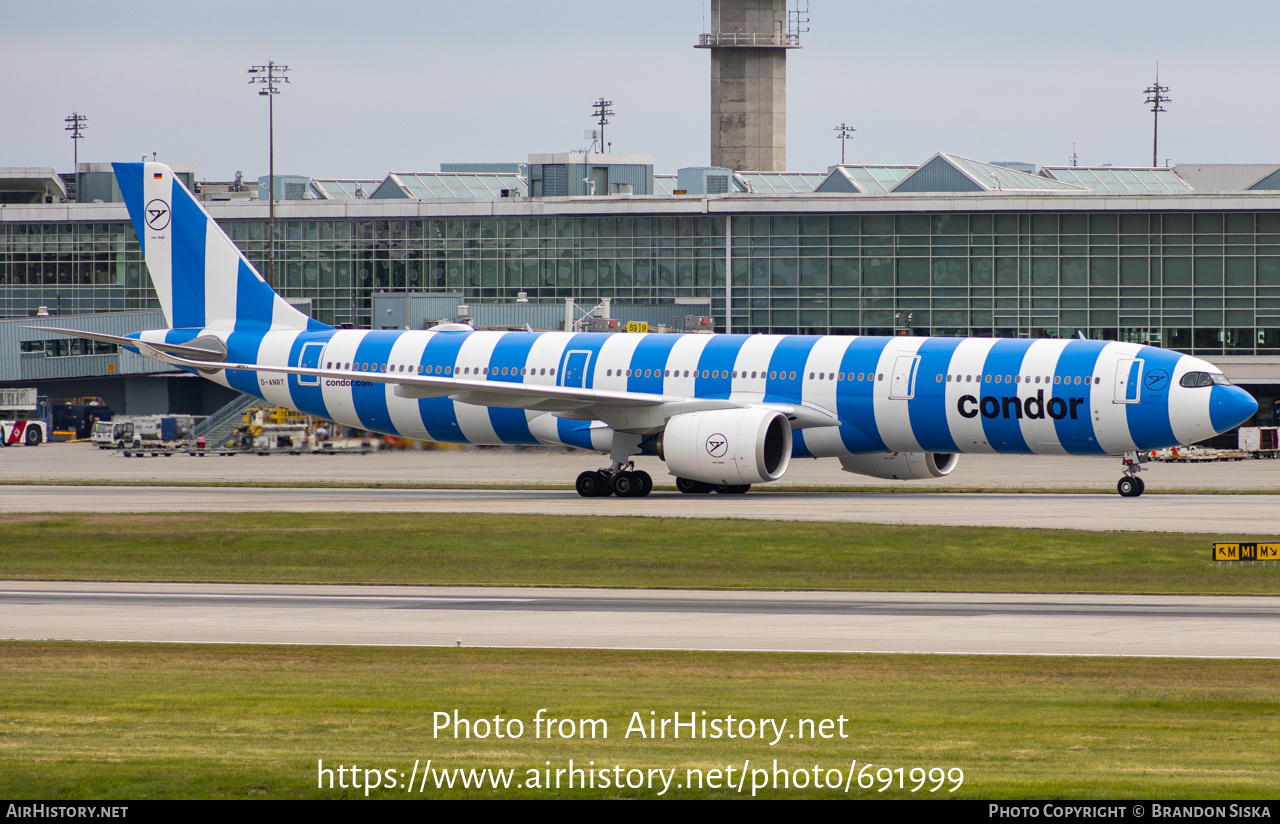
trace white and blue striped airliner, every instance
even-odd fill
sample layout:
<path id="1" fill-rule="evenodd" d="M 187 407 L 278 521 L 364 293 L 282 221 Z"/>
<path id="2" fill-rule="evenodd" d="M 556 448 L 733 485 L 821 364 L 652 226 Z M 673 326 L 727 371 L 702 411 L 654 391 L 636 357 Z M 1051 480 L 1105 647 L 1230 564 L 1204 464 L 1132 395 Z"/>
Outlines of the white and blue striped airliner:
<path id="1" fill-rule="evenodd" d="M 645 495 L 653 488 L 649 474 L 634 469 L 634 457 L 653 455 L 664 461 L 682 492 L 745 492 L 751 484 L 779 480 L 792 457 L 836 458 L 850 472 L 888 479 L 939 477 L 952 472 L 959 453 L 1124 455 L 1119 491 L 1127 497 L 1141 494 L 1140 462 L 1149 450 L 1204 440 L 1248 420 L 1258 409 L 1252 397 L 1203 360 L 1156 347 L 1104 341 L 844 336 L 489 332 L 450 322 L 425 331 L 337 330 L 307 317 L 278 297 L 166 165 L 157 163 L 115 164 L 116 174 L 170 329 L 135 333 L 125 338 L 61 330 L 69 334 L 114 342 L 269 402 L 365 430 L 445 443 L 568 445 L 610 454 L 610 467 L 578 476 L 581 495 Z"/>

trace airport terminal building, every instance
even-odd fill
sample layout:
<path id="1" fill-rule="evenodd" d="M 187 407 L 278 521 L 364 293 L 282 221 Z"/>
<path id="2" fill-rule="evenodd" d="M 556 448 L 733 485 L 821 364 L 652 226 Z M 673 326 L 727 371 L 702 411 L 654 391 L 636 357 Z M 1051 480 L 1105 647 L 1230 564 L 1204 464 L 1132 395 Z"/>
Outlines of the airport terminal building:
<path id="1" fill-rule="evenodd" d="M 718 331 L 747 332 L 1098 338 L 1140 342 L 1204 356 L 1257 394 L 1260 424 L 1272 423 L 1280 376 L 1280 165 L 1208 165 L 1134 169 L 987 164 L 939 152 L 918 166 L 840 165 L 822 173 L 682 169 L 677 176 L 653 174 L 652 159 L 633 155 L 531 155 L 528 163 L 445 166 L 440 173 L 393 173 L 381 182 L 292 178 L 276 192 L 276 235 L 276 288 L 321 321 L 338 326 L 418 327 L 447 318 L 442 311 L 383 311 L 375 295 L 452 296 L 452 302 L 424 301 L 423 306 L 504 307 L 501 325 L 523 328 L 522 311 L 541 329 L 563 316 L 566 298 L 589 308 L 608 298 L 615 318 L 627 319 L 627 307 L 671 306 L 670 318 L 707 313 Z M 0 170 L 0 320 L 0 385 L 156 374 L 157 364 L 18 327 L 27 323 L 119 326 L 112 313 L 154 318 L 157 305 L 128 216 L 101 164 L 82 164 L 73 184 L 82 202 L 60 202 L 52 170 Z M 264 275 L 268 269 L 268 203 L 248 191 L 194 181 L 205 207 Z"/>

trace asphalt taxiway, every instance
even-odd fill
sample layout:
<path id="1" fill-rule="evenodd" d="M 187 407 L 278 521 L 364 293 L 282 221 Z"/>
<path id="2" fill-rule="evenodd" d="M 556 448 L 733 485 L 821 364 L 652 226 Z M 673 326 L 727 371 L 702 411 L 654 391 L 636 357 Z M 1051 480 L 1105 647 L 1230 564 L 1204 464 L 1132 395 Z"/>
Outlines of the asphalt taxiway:
<path id="1" fill-rule="evenodd" d="M 163 484 L 176 482 L 304 484 L 319 481 L 357 485 L 384 483 L 491 485 L 557 485 L 569 490 L 578 473 L 608 465 L 607 457 L 586 451 L 546 448 L 472 448 L 382 450 L 366 455 L 291 454 L 192 457 L 182 454 L 166 457 L 127 458 L 117 451 L 100 450 L 88 443 L 56 444 L 0 449 L 0 482 L 101 482 L 109 480 Z M 1008 489 L 1098 490 L 1113 493 L 1121 472 L 1119 458 L 1091 456 L 995 455 L 961 455 L 956 469 L 947 477 L 907 482 L 871 478 L 844 472 L 837 460 L 796 459 L 773 488 L 827 487 L 949 491 Z M 1150 490 L 1162 492 L 1195 490 L 1280 492 L 1280 460 L 1246 460 L 1189 464 L 1149 463 L 1142 475 Z M 637 468 L 649 471 L 659 488 L 673 488 L 674 480 L 655 457 L 638 457 Z"/>
<path id="2" fill-rule="evenodd" d="M 166 584 L 0 582 L 0 636 L 5 638 L 125 641 L 741 650 L 1242 657 L 1280 657 L 1280 598 L 879 593 L 753 593 L 475 588 L 333 587 Z M 1247 495 L 1240 491 L 1280 490 L 1280 467 L 1274 460 L 1200 466 L 1157 465 L 1145 475 L 1149 490 L 1210 490 L 1217 494 L 1148 494 L 1136 499 L 1069 491 L 1104 488 L 1119 474 L 1114 459 L 966 456 L 952 477 L 904 485 L 922 492 L 895 494 L 866 489 L 895 483 L 847 475 L 834 462 L 796 461 L 779 492 L 756 491 L 744 496 L 682 495 L 660 486 L 648 499 L 582 498 L 567 489 L 497 488 L 566 480 L 601 463 L 600 456 L 547 450 L 411 451 L 359 456 L 186 457 L 131 459 L 80 444 L 0 451 L 0 480 L 17 481 L 0 491 L 0 514 L 91 512 L 381 512 L 624 515 L 1116 530 L 1199 533 L 1216 538 L 1273 537 L 1280 533 L 1280 510 L 1273 495 Z M 476 485 L 466 489 L 378 488 L 375 483 L 445 482 Z M 799 491 L 797 485 L 851 485 L 833 492 Z M 118 478 L 147 486 L 72 484 Z M 965 489 L 1055 489 L 1035 494 Z M 305 486 L 310 481 L 352 483 L 344 488 Z M 202 481 L 225 486 L 178 486 Z"/>
<path id="3" fill-rule="evenodd" d="M 0 582 L 0 635 L 11 639 L 157 642 L 777 651 L 800 652 L 1147 656 L 1280 658 L 1280 597 L 1239 597 L 819 592 L 791 593 L 572 589 L 558 588 L 404 587 L 36 582 Z"/>
<path id="4" fill-rule="evenodd" d="M 1280 535 L 1280 507 L 1270 495 L 1148 495 L 1132 500 L 1113 495 L 1062 494 L 942 493 L 897 494 L 832 492 L 753 492 L 746 495 L 684 495 L 674 492 L 656 492 L 645 498 L 583 498 L 572 492 L 554 490 L 186 487 L 144 486 L 9 486 L 0 494 L 0 513 L 72 512 L 89 513 L 192 512 L 389 512 L 673 517 L 682 518 L 725 518 L 926 525 L 994 526 L 1031 528 L 1198 533 L 1237 538 Z"/>

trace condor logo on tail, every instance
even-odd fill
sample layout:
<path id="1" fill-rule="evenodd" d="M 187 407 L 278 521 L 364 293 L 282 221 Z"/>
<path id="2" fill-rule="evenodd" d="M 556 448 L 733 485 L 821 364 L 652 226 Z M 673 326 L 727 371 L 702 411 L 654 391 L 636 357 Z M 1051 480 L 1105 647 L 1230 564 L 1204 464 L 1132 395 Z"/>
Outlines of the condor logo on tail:
<path id="1" fill-rule="evenodd" d="M 1074 420 L 1078 418 L 1078 407 L 1085 402 L 1085 398 L 1051 398 L 1046 402 L 1044 398 L 1044 390 L 1037 390 L 1037 394 L 1024 400 L 1016 396 L 1008 396 L 999 398 L 992 396 L 983 396 L 980 402 L 977 397 L 970 395 L 960 397 L 957 404 L 958 413 L 965 418 L 976 418 L 980 412 L 984 418 L 1016 418 L 1043 419 L 1047 416 L 1056 420 L 1068 418 Z"/>

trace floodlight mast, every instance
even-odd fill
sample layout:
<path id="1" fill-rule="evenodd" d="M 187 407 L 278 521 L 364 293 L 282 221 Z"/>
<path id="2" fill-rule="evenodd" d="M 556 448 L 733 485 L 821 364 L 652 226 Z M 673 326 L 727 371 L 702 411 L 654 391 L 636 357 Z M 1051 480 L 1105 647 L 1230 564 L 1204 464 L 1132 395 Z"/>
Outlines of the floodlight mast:
<path id="1" fill-rule="evenodd" d="M 64 118 L 64 122 L 68 124 L 63 131 L 71 132 L 70 137 L 73 141 L 73 172 L 78 170 L 78 141 L 84 137 L 82 133 L 87 126 L 87 117 L 76 112 L 69 116 Z"/>
<path id="2" fill-rule="evenodd" d="M 847 140 L 853 139 L 853 133 L 857 131 L 855 128 L 847 126 L 843 121 L 835 130 L 838 138 L 841 142 L 841 165 L 845 165 L 845 149 Z"/>
<path id="3" fill-rule="evenodd" d="M 593 116 L 599 119 L 597 121 L 600 127 L 600 148 L 601 152 L 606 152 L 606 145 L 604 137 L 604 128 L 609 122 L 608 118 L 616 113 L 610 108 L 614 102 L 606 100 L 602 97 L 593 104 Z"/>
<path id="4" fill-rule="evenodd" d="M 1172 101 L 1166 94 L 1170 91 L 1169 87 L 1160 85 L 1158 74 L 1158 63 L 1157 61 L 1156 78 L 1155 83 L 1143 91 L 1147 96 L 1145 103 L 1151 104 L 1153 115 L 1153 146 L 1152 167 L 1158 166 L 1158 114 L 1166 111 L 1161 104 Z"/>
<path id="5" fill-rule="evenodd" d="M 285 74 L 290 71 L 289 67 L 269 61 L 267 65 L 256 65 L 247 70 L 250 75 L 249 84 L 261 84 L 265 87 L 259 91 L 259 96 L 268 96 L 269 110 L 269 251 L 267 282 L 274 289 L 275 240 L 274 153 L 274 119 L 273 106 L 274 96 L 279 94 L 278 83 L 290 83 L 289 78 Z"/>

